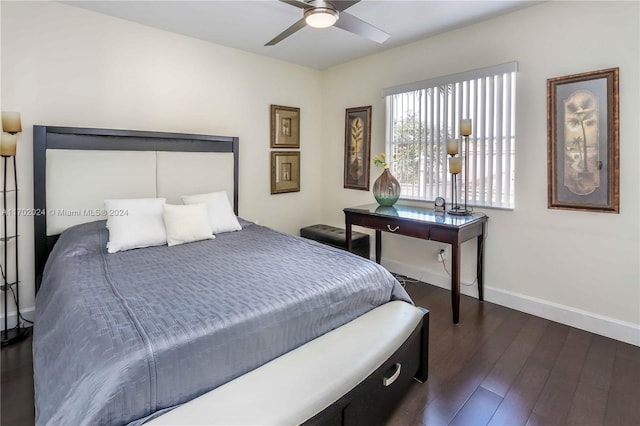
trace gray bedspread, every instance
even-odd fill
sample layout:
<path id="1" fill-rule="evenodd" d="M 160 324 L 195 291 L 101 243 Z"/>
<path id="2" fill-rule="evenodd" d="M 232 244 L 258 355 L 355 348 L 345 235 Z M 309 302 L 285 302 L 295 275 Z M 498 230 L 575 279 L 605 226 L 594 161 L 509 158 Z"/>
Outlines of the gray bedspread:
<path id="1" fill-rule="evenodd" d="M 107 254 L 105 247 L 108 237 L 105 221 L 75 226 L 62 234 L 50 256 L 36 303 L 33 349 L 37 425 L 107 425 L 140 424 L 154 414 L 186 402 L 235 378 L 391 300 L 410 300 L 405 291 L 385 269 L 374 263 L 349 253 L 243 221 L 243 231 L 217 235 L 216 239 L 171 247 L 163 246 Z"/>

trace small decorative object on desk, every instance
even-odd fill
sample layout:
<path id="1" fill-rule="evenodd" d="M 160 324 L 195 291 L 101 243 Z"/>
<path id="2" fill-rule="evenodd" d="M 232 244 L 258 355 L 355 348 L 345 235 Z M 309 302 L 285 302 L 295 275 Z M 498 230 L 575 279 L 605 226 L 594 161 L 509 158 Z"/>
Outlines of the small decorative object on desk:
<path id="1" fill-rule="evenodd" d="M 386 154 L 382 153 L 374 157 L 374 164 L 384 168 L 383 172 L 375 182 L 373 188 L 373 193 L 376 200 L 381 206 L 391 206 L 396 203 L 399 198 L 401 189 L 399 183 L 393 175 L 389 171 L 389 166 L 386 160 Z"/>

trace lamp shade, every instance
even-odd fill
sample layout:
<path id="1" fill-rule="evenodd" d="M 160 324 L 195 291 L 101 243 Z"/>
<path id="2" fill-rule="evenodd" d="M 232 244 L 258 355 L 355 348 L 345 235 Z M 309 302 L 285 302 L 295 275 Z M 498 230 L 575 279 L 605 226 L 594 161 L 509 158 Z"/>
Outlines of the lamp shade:
<path id="1" fill-rule="evenodd" d="M 446 144 L 447 154 L 452 155 L 456 155 L 458 152 L 458 141 L 455 139 L 450 139 L 452 138 L 448 139 L 447 140 Z"/>
<path id="2" fill-rule="evenodd" d="M 18 133 L 22 131 L 20 113 L 18 112 L 6 112 L 2 111 L 2 127 L 4 132 L 11 133 Z"/>
<path id="3" fill-rule="evenodd" d="M 15 156 L 16 154 L 17 138 L 16 134 L 2 133 L 0 137 L 0 156 Z"/>
<path id="4" fill-rule="evenodd" d="M 337 11 L 331 8 L 326 7 L 317 7 L 319 8 L 310 9 L 305 12 L 304 16 L 306 24 L 312 27 L 317 28 L 325 28 L 329 27 L 333 25 L 337 22 L 339 16 Z"/>
<path id="5" fill-rule="evenodd" d="M 460 122 L 460 134 L 464 136 L 468 136 L 472 134 L 472 120 L 470 119 L 462 119 Z"/>
<path id="6" fill-rule="evenodd" d="M 449 158 L 449 169 L 450 173 L 455 174 L 457 174 L 461 172 L 462 166 L 462 161 L 461 157 L 453 157 Z"/>

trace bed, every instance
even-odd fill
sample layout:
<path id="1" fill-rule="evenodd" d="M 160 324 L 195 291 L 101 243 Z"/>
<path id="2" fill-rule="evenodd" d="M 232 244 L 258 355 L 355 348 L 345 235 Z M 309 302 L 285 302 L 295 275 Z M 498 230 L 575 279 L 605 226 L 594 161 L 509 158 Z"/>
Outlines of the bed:
<path id="1" fill-rule="evenodd" d="M 242 409 L 221 416 L 226 406 L 250 406 L 265 397 L 261 423 L 354 423 L 382 421 L 412 376 L 427 380 L 428 312 L 413 307 L 407 294 L 386 270 L 353 254 L 241 220 L 242 231 L 217 234 L 217 238 L 173 247 L 158 246 L 107 255 L 108 231 L 100 214 L 104 198 L 164 197 L 177 205 L 180 195 L 223 189 L 229 192 L 234 212 L 238 213 L 239 142 L 238 138 L 132 131 L 34 126 L 34 192 L 37 296 L 34 335 L 34 375 L 37 424 L 141 424 L 146 422 L 189 423 L 228 423 L 230 419 L 243 424 Z M 326 367 L 355 366 L 331 383 L 320 375 L 306 402 L 283 408 L 268 402 L 268 395 L 300 392 L 294 374 L 286 386 L 278 381 L 295 366 L 308 365 L 309 377 L 320 353 Z M 388 327 L 384 340 L 384 327 L 412 316 L 411 326 Z M 253 400 L 242 399 L 253 391 Z M 247 411 L 261 413 L 255 406 Z"/>

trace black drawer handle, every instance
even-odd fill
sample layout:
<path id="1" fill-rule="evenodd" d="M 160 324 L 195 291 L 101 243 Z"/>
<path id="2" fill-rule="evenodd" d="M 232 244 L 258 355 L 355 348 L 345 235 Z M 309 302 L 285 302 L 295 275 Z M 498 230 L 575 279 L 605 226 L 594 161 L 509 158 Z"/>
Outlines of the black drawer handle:
<path id="1" fill-rule="evenodd" d="M 399 226 L 394 226 L 396 227 L 392 229 L 390 225 L 387 225 L 388 230 L 391 232 L 396 232 L 399 228 Z"/>
<path id="2" fill-rule="evenodd" d="M 392 384 L 397 380 L 400 375 L 401 371 L 401 364 L 396 362 L 395 367 L 395 371 L 392 375 L 391 377 L 384 377 L 383 380 L 383 384 L 386 388 Z"/>

